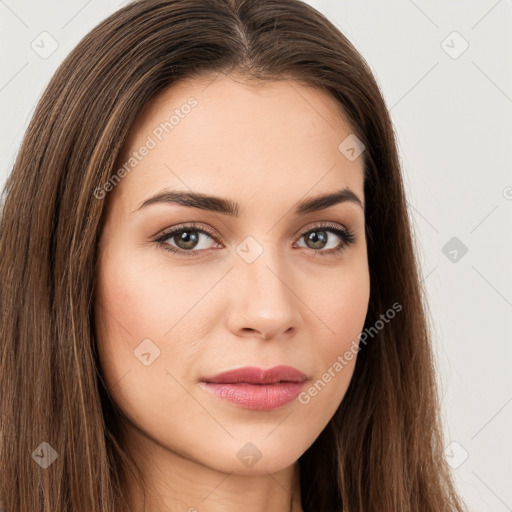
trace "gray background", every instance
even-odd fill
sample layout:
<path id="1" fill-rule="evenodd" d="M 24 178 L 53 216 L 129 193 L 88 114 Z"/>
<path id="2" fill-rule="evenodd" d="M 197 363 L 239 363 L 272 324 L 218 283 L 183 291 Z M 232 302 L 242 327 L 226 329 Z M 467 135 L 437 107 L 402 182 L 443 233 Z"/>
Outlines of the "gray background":
<path id="1" fill-rule="evenodd" d="M 372 1 L 309 0 L 310 4 L 326 15 L 347 36 L 370 64 L 384 95 L 396 129 L 410 211 L 429 300 L 441 388 L 446 437 L 446 455 L 454 471 L 458 488 L 472 511 L 491 512 L 512 511 L 512 380 L 511 376 L 512 302 L 512 190 L 511 155 L 512 111 L 511 0 L 451 2 L 410 0 Z M 44 1 L 0 0 L 0 149 L 0 186 L 4 185 L 33 109 L 51 75 L 67 54 L 91 28 L 126 2 L 91 0 Z"/>

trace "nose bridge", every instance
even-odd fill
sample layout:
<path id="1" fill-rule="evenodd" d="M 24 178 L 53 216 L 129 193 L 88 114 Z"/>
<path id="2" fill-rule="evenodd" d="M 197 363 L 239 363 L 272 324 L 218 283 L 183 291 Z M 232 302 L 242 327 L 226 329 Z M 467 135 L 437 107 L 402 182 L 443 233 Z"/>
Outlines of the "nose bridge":
<path id="1" fill-rule="evenodd" d="M 296 326 L 298 320 L 297 301 L 289 283 L 292 278 L 290 268 L 286 264 L 285 255 L 281 253 L 271 236 L 267 236 L 265 241 L 258 241 L 251 237 L 247 237 L 237 248 L 238 258 L 235 265 L 233 280 L 233 284 L 231 328 L 236 330 L 243 329 L 253 329 L 261 332 L 264 337 L 274 336 L 286 331 L 291 327 Z"/>
<path id="2" fill-rule="evenodd" d="M 249 253 L 243 253 L 240 256 L 240 250 L 243 250 L 243 246 L 238 248 L 237 252 L 239 256 L 239 260 L 237 263 L 238 278 L 244 280 L 254 290 L 253 299 L 257 300 L 259 296 L 266 301 L 289 299 L 289 290 L 286 285 L 287 276 L 290 272 L 286 268 L 283 254 L 280 254 L 278 247 L 273 242 L 269 241 L 265 243 L 250 241 L 244 242 L 249 248 Z M 248 258 L 243 256 L 250 254 Z"/>

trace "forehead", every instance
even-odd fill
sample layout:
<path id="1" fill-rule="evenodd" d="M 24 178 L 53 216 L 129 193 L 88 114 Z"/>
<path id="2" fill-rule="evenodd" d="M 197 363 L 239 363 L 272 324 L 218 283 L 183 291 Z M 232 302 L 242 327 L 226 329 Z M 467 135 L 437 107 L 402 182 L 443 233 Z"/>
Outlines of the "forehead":
<path id="1" fill-rule="evenodd" d="M 268 200 L 289 197 L 296 200 L 310 193 L 316 194 L 348 186 L 363 199 L 363 156 L 350 160 L 339 148 L 340 144 L 353 133 L 336 100 L 326 92 L 290 80 L 268 81 L 249 84 L 241 78 L 219 74 L 180 81 L 160 93 L 147 104 L 136 120 L 118 160 L 118 167 L 124 166 L 130 171 L 117 188 L 133 208 L 147 195 L 162 189 L 195 190 L 222 196 L 241 195 L 259 200 Z"/>

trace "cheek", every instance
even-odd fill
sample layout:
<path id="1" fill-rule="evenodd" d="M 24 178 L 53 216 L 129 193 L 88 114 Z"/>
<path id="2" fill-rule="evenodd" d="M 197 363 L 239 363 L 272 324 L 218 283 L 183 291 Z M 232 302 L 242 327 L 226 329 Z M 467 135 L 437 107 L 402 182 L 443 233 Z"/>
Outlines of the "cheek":
<path id="1" fill-rule="evenodd" d="M 312 383 L 299 398 L 299 402 L 311 408 L 311 416 L 317 415 L 325 420 L 332 416 L 342 400 L 351 381 L 357 357 L 359 344 L 359 336 L 363 329 L 368 307 L 370 288 L 368 267 L 362 263 L 340 272 L 328 279 L 317 280 L 317 284 L 323 282 L 323 287 L 317 287 L 308 294 L 308 305 L 319 317 L 323 335 L 315 336 L 315 350 L 316 366 L 319 370 Z"/>
<path id="2" fill-rule="evenodd" d="M 98 344 L 101 361 L 107 382 L 115 385 L 130 371 L 130 378 L 140 374 L 142 381 L 155 375 L 157 371 L 165 375 L 165 368 L 179 368 L 180 373 L 186 374 L 194 360 L 194 341 L 206 331 L 212 313 L 204 308 L 209 302 L 201 299 L 219 277 L 206 269 L 203 276 L 196 270 L 191 283 L 191 273 L 178 266 L 171 269 L 168 263 L 156 262 L 147 256 L 148 250 L 122 250 L 112 244 L 103 255 L 99 268 L 95 309 L 96 327 L 99 338 Z"/>
<path id="3" fill-rule="evenodd" d="M 98 350 L 103 374 L 111 396 L 121 410 L 138 425 L 146 425 L 147 417 L 156 418 L 163 407 L 178 411 L 190 406 L 188 395 L 183 392 L 172 376 L 181 382 L 188 371 L 192 357 L 186 346 L 187 337 L 177 333 L 186 329 L 188 323 L 179 321 L 186 314 L 185 307 L 195 299 L 195 294 L 190 292 L 179 272 L 165 274 L 160 265 L 149 265 L 132 250 L 129 258 L 122 256 L 129 251 L 115 250 L 113 246 L 103 256 L 98 276 L 95 309 L 96 328 L 98 336 Z"/>
<path id="4" fill-rule="evenodd" d="M 328 334 L 325 346 L 326 350 L 331 352 L 345 348 L 363 329 L 369 302 L 370 290 L 369 272 L 365 257 L 356 258 L 345 267 L 340 267 L 339 271 L 334 272 L 330 270 L 328 275 L 318 277 L 315 284 L 315 280 L 308 280 L 310 289 L 307 294 L 310 299 L 312 309 L 317 312 Z"/>
<path id="5" fill-rule="evenodd" d="M 168 335 L 201 297 L 201 291 L 197 286 L 197 279 L 193 287 L 190 282 L 190 274 L 180 271 L 179 266 L 170 273 L 169 266 L 155 263 L 132 250 L 129 258 L 121 256 L 120 251 L 105 258 L 105 263 L 99 275 L 98 292 L 99 301 L 108 312 L 106 319 L 112 330 L 119 331 L 122 338 L 136 342 L 146 338 L 161 339 Z"/>

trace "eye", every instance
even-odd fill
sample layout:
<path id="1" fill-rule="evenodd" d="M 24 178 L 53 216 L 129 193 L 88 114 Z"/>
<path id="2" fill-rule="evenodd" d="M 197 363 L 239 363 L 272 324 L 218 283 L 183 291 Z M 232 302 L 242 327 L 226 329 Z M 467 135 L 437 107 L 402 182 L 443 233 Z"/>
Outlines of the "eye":
<path id="1" fill-rule="evenodd" d="M 355 237 L 353 233 L 345 227 L 341 228 L 338 224 L 323 223 L 313 227 L 301 236 L 299 240 L 305 239 L 306 248 L 307 248 L 322 256 L 335 254 L 340 252 L 355 241 Z M 336 238 L 341 241 L 336 242 Z"/>
<path id="2" fill-rule="evenodd" d="M 220 244 L 213 232 L 204 227 L 199 227 L 192 223 L 171 228 L 154 240 L 164 249 L 180 256 L 189 257 L 195 257 L 208 250 Z M 305 239 L 306 246 L 300 246 L 312 251 L 316 255 L 328 256 L 338 253 L 355 242 L 355 235 L 346 228 L 334 223 L 322 223 L 311 228 L 300 236 L 299 241 Z"/>
<path id="3" fill-rule="evenodd" d="M 189 253 L 185 256 L 190 256 L 194 253 L 210 249 L 211 243 L 208 239 L 217 242 L 212 232 L 205 228 L 200 228 L 193 224 L 189 224 L 172 228 L 161 235 L 155 242 L 161 245 L 164 249 L 174 253 Z"/>

